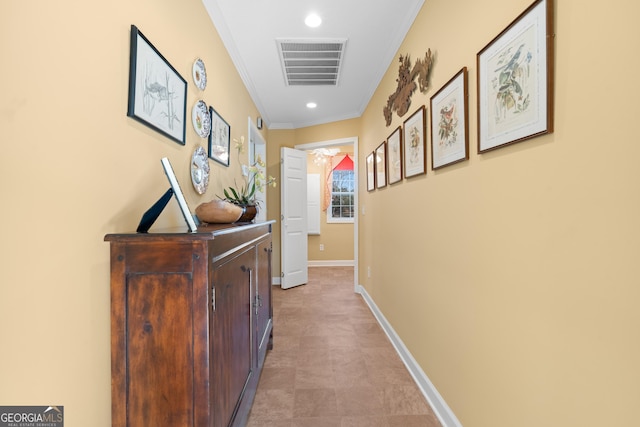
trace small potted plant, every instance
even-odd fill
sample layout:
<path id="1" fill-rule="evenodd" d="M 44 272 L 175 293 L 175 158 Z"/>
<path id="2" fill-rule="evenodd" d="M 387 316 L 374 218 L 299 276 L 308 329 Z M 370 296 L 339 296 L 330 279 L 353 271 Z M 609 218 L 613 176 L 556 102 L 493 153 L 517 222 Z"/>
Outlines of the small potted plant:
<path id="1" fill-rule="evenodd" d="M 259 156 L 253 165 L 249 166 L 241 163 L 243 175 L 243 181 L 240 186 L 236 180 L 234 180 L 235 185 L 223 189 L 224 197 L 219 196 L 212 201 L 200 204 L 196 209 L 196 214 L 200 220 L 206 223 L 223 223 L 246 222 L 252 221 L 257 214 L 258 210 L 258 202 L 256 199 L 256 192 L 263 192 L 266 186 L 276 187 L 276 181 L 274 177 L 270 176 L 266 177 L 263 171 L 265 167 L 264 162 Z M 239 154 L 243 152 L 244 140 L 244 136 L 239 141 L 234 138 L 235 146 Z"/>

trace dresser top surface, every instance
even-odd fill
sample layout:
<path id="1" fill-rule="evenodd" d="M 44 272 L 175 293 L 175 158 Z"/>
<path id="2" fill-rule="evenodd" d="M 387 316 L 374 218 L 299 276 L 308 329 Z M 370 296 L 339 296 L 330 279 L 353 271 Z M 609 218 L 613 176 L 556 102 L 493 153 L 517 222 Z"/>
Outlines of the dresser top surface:
<path id="1" fill-rule="evenodd" d="M 111 233 L 106 235 L 104 241 L 131 241 L 142 240 L 146 241 L 155 240 L 210 240 L 218 236 L 252 230 L 257 228 L 264 227 L 266 232 L 271 231 L 271 225 L 276 221 L 270 220 L 265 222 L 251 223 L 213 224 L 203 224 L 199 225 L 197 231 L 192 233 L 188 231 L 188 227 L 179 227 L 167 229 L 162 229 L 151 231 L 147 233 L 128 232 L 122 233 Z"/>

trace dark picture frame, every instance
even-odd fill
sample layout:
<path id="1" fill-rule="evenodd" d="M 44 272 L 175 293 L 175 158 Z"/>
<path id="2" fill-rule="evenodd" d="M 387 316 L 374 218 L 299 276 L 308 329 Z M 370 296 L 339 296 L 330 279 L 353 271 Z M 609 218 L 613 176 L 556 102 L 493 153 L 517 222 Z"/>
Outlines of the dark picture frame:
<path id="1" fill-rule="evenodd" d="M 387 139 L 387 169 L 388 183 L 391 185 L 402 181 L 403 175 L 403 154 L 402 133 L 402 129 L 399 125 Z"/>
<path id="2" fill-rule="evenodd" d="M 437 92 L 430 98 L 431 122 L 431 162 L 433 170 L 469 159 L 468 116 L 468 79 L 467 68 L 463 67 Z"/>
<path id="3" fill-rule="evenodd" d="M 376 182 L 376 188 L 381 188 L 386 187 L 387 183 L 387 155 L 386 144 L 384 141 L 375 149 L 375 160 Z"/>
<path id="4" fill-rule="evenodd" d="M 403 166 L 405 178 L 426 174 L 427 170 L 426 165 L 426 108 L 422 104 L 403 124 Z"/>
<path id="5" fill-rule="evenodd" d="M 213 160 L 227 167 L 230 165 L 230 144 L 231 138 L 230 125 L 218 114 L 214 108 L 210 106 L 209 111 L 211 118 L 211 130 L 208 139 L 208 156 Z"/>
<path id="6" fill-rule="evenodd" d="M 186 112 L 187 82 L 142 33 L 138 29 L 134 24 L 131 28 L 130 51 L 130 63 L 128 105 L 127 115 L 182 145 L 186 143 Z"/>
<path id="7" fill-rule="evenodd" d="M 371 191 L 375 190 L 376 186 L 375 165 L 375 152 L 372 152 L 366 156 L 366 161 L 367 191 Z"/>
<path id="8" fill-rule="evenodd" d="M 477 54 L 478 126 L 478 152 L 482 153 L 541 135 L 553 132 L 553 51 L 554 41 L 553 18 L 553 0 L 537 0 Z"/>

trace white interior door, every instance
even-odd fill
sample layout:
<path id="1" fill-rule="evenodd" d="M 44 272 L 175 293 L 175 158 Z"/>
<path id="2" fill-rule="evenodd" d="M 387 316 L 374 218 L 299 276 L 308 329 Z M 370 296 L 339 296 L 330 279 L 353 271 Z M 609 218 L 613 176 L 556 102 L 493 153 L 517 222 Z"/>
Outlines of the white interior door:
<path id="1" fill-rule="evenodd" d="M 304 284 L 308 282 L 307 209 L 307 176 L 306 172 L 307 158 L 306 152 L 289 148 L 281 147 L 281 258 L 282 270 L 281 287 L 285 289 Z"/>

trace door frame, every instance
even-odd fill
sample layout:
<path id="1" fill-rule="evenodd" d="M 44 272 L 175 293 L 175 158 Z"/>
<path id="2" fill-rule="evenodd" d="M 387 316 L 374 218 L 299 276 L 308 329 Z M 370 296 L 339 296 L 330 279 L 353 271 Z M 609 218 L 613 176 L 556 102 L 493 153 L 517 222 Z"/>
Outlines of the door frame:
<path id="1" fill-rule="evenodd" d="M 353 238 L 354 244 L 354 293 L 359 293 L 358 276 L 358 220 L 359 216 L 358 175 L 358 137 L 356 136 L 343 138 L 295 145 L 294 148 L 300 150 L 307 151 L 319 148 L 325 148 L 335 146 L 340 146 L 353 145 L 354 160 L 354 184 L 356 190 L 354 194 L 354 210 L 355 214 L 354 219 L 354 234 Z"/>
<path id="2" fill-rule="evenodd" d="M 255 163 L 257 155 L 260 155 L 265 164 L 267 163 L 266 142 L 263 136 L 250 116 L 248 118 L 248 163 L 251 165 Z M 260 193 L 257 189 L 256 192 L 256 199 L 259 203 L 260 207 L 256 216 L 256 222 L 266 221 L 267 215 L 267 200 L 266 189 Z M 256 167 L 261 168 L 266 177 L 266 169 L 256 164 Z"/>

